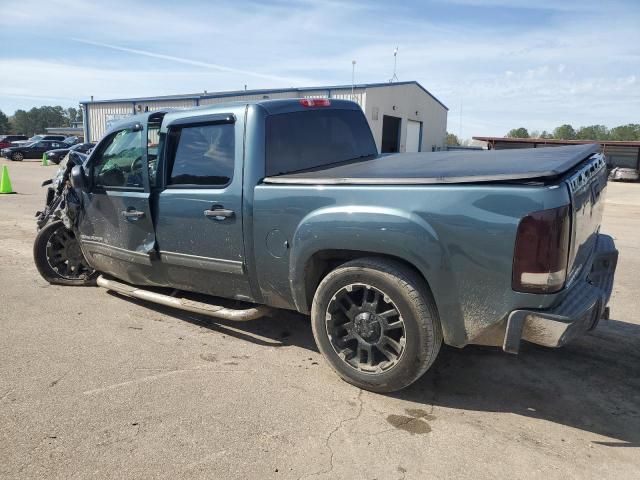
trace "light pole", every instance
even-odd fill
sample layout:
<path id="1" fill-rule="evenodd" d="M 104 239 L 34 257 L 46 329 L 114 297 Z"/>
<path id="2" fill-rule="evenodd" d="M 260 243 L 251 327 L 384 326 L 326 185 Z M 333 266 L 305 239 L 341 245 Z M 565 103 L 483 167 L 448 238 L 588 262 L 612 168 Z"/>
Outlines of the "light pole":
<path id="1" fill-rule="evenodd" d="M 397 62 L 398 47 L 396 47 L 393 54 L 394 56 L 394 62 L 393 75 L 389 82 L 391 83 L 394 81 L 398 81 L 398 78 L 396 74 Z"/>

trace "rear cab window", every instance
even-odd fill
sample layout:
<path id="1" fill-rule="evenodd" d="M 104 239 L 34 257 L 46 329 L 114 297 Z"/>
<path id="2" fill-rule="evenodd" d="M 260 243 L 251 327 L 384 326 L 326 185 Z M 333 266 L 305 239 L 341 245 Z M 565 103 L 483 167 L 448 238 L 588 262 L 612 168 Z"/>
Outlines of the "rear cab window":
<path id="1" fill-rule="evenodd" d="M 325 109 L 321 109 L 277 114 L 268 116 L 266 120 L 266 176 L 274 176 L 320 168 L 333 164 L 370 157 L 377 154 L 377 149 L 366 119 L 361 110 Z"/>
<path id="2" fill-rule="evenodd" d="M 222 188 L 230 184 L 233 177 L 235 157 L 235 139 L 234 124 L 228 123 L 173 127 L 168 131 L 168 139 L 169 165 L 167 180 L 167 187 L 172 188 L 207 187 Z"/>

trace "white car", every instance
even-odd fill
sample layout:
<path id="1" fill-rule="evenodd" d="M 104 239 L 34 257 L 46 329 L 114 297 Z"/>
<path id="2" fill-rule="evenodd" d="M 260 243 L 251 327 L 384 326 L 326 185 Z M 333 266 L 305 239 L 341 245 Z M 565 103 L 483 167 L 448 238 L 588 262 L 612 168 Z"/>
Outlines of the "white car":
<path id="1" fill-rule="evenodd" d="M 632 182 L 640 180 L 640 173 L 638 170 L 631 168 L 625 168 L 617 167 L 612 169 L 608 178 L 614 181 L 628 181 Z"/>

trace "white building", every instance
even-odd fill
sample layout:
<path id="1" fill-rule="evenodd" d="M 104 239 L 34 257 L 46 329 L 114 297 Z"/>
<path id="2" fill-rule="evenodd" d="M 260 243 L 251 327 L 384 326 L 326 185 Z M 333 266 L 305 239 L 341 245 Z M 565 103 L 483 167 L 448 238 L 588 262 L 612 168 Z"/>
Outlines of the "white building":
<path id="1" fill-rule="evenodd" d="M 189 108 L 235 101 L 292 98 L 333 98 L 354 100 L 362 107 L 373 133 L 379 151 L 383 153 L 390 152 L 406 152 L 431 151 L 444 149 L 446 142 L 446 129 L 448 108 L 416 81 L 322 87 L 237 91 L 156 97 L 91 101 L 81 102 L 85 121 L 84 130 L 86 141 L 98 141 L 113 122 L 132 114 L 168 108 Z"/>

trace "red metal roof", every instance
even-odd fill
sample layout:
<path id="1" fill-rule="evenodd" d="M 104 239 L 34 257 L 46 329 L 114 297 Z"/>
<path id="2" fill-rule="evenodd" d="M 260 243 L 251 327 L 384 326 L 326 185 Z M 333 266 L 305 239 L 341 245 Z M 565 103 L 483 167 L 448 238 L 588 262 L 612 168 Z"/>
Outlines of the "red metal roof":
<path id="1" fill-rule="evenodd" d="M 493 143 L 497 142 L 508 143 L 529 143 L 533 145 L 546 144 L 571 145 L 574 144 L 584 144 L 597 143 L 604 146 L 640 147 L 640 141 L 615 141 L 605 140 L 601 141 L 593 140 L 564 140 L 556 139 L 534 138 L 521 138 L 499 137 L 488 137 L 474 136 L 473 139 L 475 140 Z"/>

